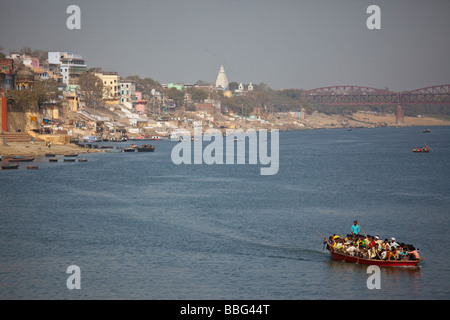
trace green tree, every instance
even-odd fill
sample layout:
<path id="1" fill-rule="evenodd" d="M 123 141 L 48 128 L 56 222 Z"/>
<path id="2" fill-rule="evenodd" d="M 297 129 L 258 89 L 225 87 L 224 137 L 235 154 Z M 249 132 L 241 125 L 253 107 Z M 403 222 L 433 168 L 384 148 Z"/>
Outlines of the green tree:
<path id="1" fill-rule="evenodd" d="M 179 90 L 173 87 L 169 89 L 165 89 L 163 92 L 165 96 L 169 99 L 173 100 L 176 106 L 178 107 L 182 107 L 184 103 L 184 91 Z"/>
<path id="2" fill-rule="evenodd" d="M 7 95 L 8 100 L 12 107 L 16 111 L 39 111 L 43 105 L 47 103 L 58 104 L 60 101 L 60 93 L 58 90 L 58 86 L 56 81 L 52 79 L 47 80 L 39 80 L 35 82 L 32 88 L 27 88 L 19 90 L 15 89 L 8 92 Z"/>
<path id="3" fill-rule="evenodd" d="M 94 108 L 98 106 L 102 105 L 103 91 L 103 83 L 101 79 L 92 73 L 84 73 L 80 75 L 78 83 L 80 87 L 80 94 L 82 99 L 85 103 L 87 107 Z"/>
<path id="4" fill-rule="evenodd" d="M 191 94 L 192 100 L 197 101 L 201 101 L 205 100 L 208 96 L 208 93 L 203 90 L 191 87 L 191 88 L 186 89 L 186 92 L 190 94 Z"/>

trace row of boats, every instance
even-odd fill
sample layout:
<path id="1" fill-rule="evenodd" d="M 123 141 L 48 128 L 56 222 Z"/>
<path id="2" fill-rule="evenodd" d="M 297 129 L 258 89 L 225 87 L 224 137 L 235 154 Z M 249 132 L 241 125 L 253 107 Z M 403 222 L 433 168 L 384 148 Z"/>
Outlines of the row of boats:
<path id="1" fill-rule="evenodd" d="M 132 145 L 129 147 L 125 148 L 115 147 L 103 146 L 104 151 L 108 153 L 112 153 L 131 152 L 152 152 L 156 149 L 153 145 L 149 144 L 145 144 L 141 145 Z"/>
<path id="2" fill-rule="evenodd" d="M 1 163 L 1 169 L 3 170 L 18 169 L 20 163 L 25 162 L 32 162 L 36 158 L 32 157 L 12 156 L 10 157 L 0 157 Z M 64 155 L 63 162 L 74 162 L 77 160 L 73 157 L 78 157 L 78 154 L 68 154 Z M 57 154 L 46 154 L 45 157 L 51 157 L 48 162 L 58 162 L 58 158 L 54 158 Z M 33 170 L 38 169 L 38 166 L 30 165 L 26 169 Z M 87 162 L 87 159 L 78 159 L 79 162 Z"/>
<path id="3" fill-rule="evenodd" d="M 127 136 L 123 136 L 119 138 L 114 137 L 110 139 L 92 136 L 84 136 L 82 139 L 83 142 L 116 142 L 137 141 L 148 141 L 150 140 L 155 141 L 162 140 L 164 139 L 160 136 L 149 136 L 144 135 L 133 138 L 128 138 Z"/>

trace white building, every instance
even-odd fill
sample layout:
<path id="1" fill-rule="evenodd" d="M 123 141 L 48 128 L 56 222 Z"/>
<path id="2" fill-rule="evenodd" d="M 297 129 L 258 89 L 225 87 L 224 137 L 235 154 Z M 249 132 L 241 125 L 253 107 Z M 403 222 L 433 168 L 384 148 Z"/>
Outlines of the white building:
<path id="1" fill-rule="evenodd" d="M 135 84 L 131 82 L 120 82 L 119 87 L 120 102 L 130 109 L 134 109 L 137 101 L 136 93 Z"/>
<path id="2" fill-rule="evenodd" d="M 48 64 L 55 64 L 60 66 L 60 72 L 62 76 L 62 81 L 67 85 L 77 85 L 78 83 L 79 76 L 87 70 L 87 66 L 81 55 L 75 55 L 70 52 L 48 52 Z"/>

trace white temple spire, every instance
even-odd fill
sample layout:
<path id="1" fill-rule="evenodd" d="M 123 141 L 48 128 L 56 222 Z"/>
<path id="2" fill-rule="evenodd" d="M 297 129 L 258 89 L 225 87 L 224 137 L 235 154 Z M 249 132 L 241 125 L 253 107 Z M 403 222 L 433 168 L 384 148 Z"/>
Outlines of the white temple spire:
<path id="1" fill-rule="evenodd" d="M 223 65 L 221 65 L 219 73 L 216 80 L 216 88 L 228 89 L 228 81 Z"/>

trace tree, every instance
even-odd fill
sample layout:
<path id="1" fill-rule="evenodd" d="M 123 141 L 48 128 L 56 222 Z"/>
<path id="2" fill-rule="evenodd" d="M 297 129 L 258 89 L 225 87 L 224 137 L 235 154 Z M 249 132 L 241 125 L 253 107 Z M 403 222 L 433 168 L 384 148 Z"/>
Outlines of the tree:
<path id="1" fill-rule="evenodd" d="M 15 111 L 39 111 L 43 105 L 47 103 L 58 104 L 60 101 L 60 93 L 58 90 L 58 86 L 56 81 L 52 79 L 47 80 L 39 80 L 35 82 L 32 88 L 27 88 L 19 90 L 12 90 L 7 93 L 7 97 Z"/>
<path id="2" fill-rule="evenodd" d="M 191 87 L 191 88 L 186 89 L 186 92 L 190 94 L 192 98 L 192 100 L 197 101 L 201 101 L 205 100 L 208 96 L 208 93 L 203 90 Z"/>
<path id="3" fill-rule="evenodd" d="M 102 104 L 103 92 L 103 83 L 101 79 L 92 73 L 84 73 L 80 75 L 78 85 L 79 83 L 81 97 L 85 103 L 87 107 L 94 108 Z"/>
<path id="4" fill-rule="evenodd" d="M 183 106 L 184 100 L 184 92 L 173 87 L 172 88 L 164 90 L 164 95 L 169 99 L 173 100 L 176 106 L 179 107 Z"/>

